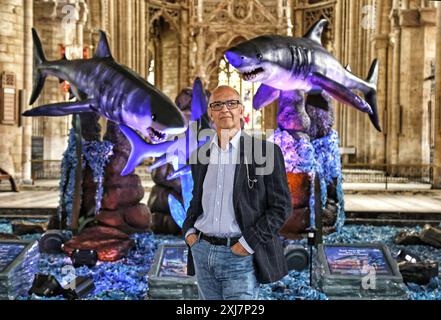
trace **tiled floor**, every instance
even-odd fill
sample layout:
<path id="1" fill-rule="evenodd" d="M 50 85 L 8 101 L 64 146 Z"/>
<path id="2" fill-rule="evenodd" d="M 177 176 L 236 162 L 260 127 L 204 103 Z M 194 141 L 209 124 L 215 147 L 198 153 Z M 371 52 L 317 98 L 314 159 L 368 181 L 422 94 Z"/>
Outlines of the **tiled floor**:
<path id="1" fill-rule="evenodd" d="M 376 212 L 428 212 L 441 213 L 441 191 L 437 192 L 432 192 L 419 195 L 399 194 L 389 193 L 385 194 L 380 191 L 376 194 L 345 194 L 345 210 L 353 212 L 367 212 L 371 211 Z M 54 208 L 58 207 L 59 191 L 23 191 L 19 193 L 5 192 L 0 192 L 0 208 Z M 146 193 L 142 202 L 147 203 L 149 192 Z"/>
<path id="2" fill-rule="evenodd" d="M 19 193 L 5 192 L 0 192 L 0 214 L 1 212 L 1 208 L 20 208 L 24 209 L 31 208 L 55 208 L 58 206 L 59 196 L 59 191 L 23 191 Z M 149 193 L 146 193 L 142 201 L 143 203 L 147 203 Z"/>
<path id="3" fill-rule="evenodd" d="M 349 194 L 345 196 L 345 207 L 346 211 L 359 212 L 361 211 L 366 212 L 374 211 L 375 212 L 424 212 L 441 213 L 441 198 L 439 194 L 435 193 L 429 193 L 431 194 L 419 195 L 385 194 L 371 194 L 367 195 Z"/>
<path id="4" fill-rule="evenodd" d="M 18 193 L 6 192 L 0 192 L 0 208 L 55 208 L 58 206 L 59 192 L 57 191 L 23 191 Z"/>
<path id="5" fill-rule="evenodd" d="M 394 191 L 426 191 L 431 189 L 431 184 L 413 183 L 388 183 L 387 185 L 384 183 L 343 183 L 343 190 L 348 191 L 367 191 L 365 190 L 374 191 L 378 191 L 380 192 L 385 190 Z"/>

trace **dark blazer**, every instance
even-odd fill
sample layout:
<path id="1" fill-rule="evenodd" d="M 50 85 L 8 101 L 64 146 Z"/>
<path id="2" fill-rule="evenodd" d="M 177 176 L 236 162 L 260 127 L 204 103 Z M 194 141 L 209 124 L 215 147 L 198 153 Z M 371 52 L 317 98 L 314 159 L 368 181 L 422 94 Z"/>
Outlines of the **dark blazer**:
<path id="1" fill-rule="evenodd" d="M 269 142 L 254 138 L 243 132 L 240 139 L 240 162 L 236 164 L 233 195 L 233 203 L 237 222 L 247 243 L 254 251 L 254 264 L 256 272 L 256 277 L 259 283 L 269 283 L 277 281 L 285 276 L 288 272 L 286 260 L 284 256 L 282 244 L 278 236 L 278 232 L 292 211 L 291 196 L 287 181 L 283 156 L 279 147 Z M 194 224 L 203 211 L 202 206 L 202 195 L 203 183 L 207 172 L 208 164 L 202 164 L 199 160 L 196 164 L 192 164 L 191 169 L 194 182 L 193 195 L 182 230 L 184 235 Z M 259 164 L 251 153 L 247 153 L 246 160 L 248 165 L 250 180 L 257 179 L 252 189 L 249 188 L 247 171 L 244 159 L 244 142 L 248 147 L 250 142 L 256 147 L 259 143 L 265 156 L 270 147 L 274 148 L 274 169 L 270 175 L 256 175 L 256 171 L 260 166 L 264 168 L 265 164 Z M 187 272 L 189 276 L 195 274 L 191 250 L 189 250 Z M 209 158 L 209 148 L 206 154 Z"/>

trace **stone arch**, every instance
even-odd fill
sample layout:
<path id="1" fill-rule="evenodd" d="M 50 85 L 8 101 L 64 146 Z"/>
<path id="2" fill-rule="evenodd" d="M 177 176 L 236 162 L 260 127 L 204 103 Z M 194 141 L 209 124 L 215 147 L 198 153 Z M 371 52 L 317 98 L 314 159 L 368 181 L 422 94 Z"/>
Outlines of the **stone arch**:
<path id="1" fill-rule="evenodd" d="M 180 77 L 179 68 L 181 64 L 181 49 L 182 39 L 179 27 L 169 11 L 165 9 L 151 9 L 149 23 L 150 34 L 148 47 L 150 50 L 148 53 L 148 64 L 151 61 L 150 52 L 152 53 L 155 60 L 154 74 L 155 86 L 161 89 L 164 93 L 170 97 L 174 97 L 178 94 Z M 175 15 L 180 15 L 176 11 Z"/>
<path id="2" fill-rule="evenodd" d="M 207 52 L 209 52 L 206 59 L 206 73 L 207 79 L 209 83 L 208 88 L 211 90 L 217 86 L 217 79 L 219 62 L 224 54 L 225 50 L 242 42 L 251 39 L 257 35 L 253 32 L 237 34 L 233 32 L 228 32 L 219 37 L 217 41 L 208 47 Z"/>
<path id="3" fill-rule="evenodd" d="M 169 24 L 172 29 L 178 34 L 178 41 L 182 43 L 182 33 L 177 22 L 173 17 L 172 14 L 163 8 L 161 9 L 151 9 L 148 23 L 149 23 L 150 27 L 153 27 L 155 23 L 156 22 L 160 21 L 161 17 L 167 24 Z M 180 13 L 173 12 L 173 14 L 179 15 Z"/>

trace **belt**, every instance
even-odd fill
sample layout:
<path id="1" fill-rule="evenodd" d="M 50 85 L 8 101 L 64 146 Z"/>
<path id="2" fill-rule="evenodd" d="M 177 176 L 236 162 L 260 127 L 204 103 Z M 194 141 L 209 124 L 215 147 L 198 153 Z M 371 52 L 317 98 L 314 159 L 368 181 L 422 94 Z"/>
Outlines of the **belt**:
<path id="1" fill-rule="evenodd" d="M 239 242 L 240 237 L 225 238 L 221 238 L 209 236 L 206 235 L 201 232 L 200 235 L 200 239 L 202 239 L 208 242 L 213 245 L 220 246 L 232 246 Z"/>

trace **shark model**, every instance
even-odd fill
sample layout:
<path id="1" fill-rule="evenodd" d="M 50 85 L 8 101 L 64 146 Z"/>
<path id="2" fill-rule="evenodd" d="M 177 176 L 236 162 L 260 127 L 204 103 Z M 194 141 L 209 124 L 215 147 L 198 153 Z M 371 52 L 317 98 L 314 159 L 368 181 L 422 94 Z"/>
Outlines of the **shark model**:
<path id="1" fill-rule="evenodd" d="M 324 48 L 321 41 L 323 30 L 327 24 L 327 20 L 323 19 L 313 25 L 303 38 L 295 38 L 287 36 L 271 35 L 260 36 L 242 43 L 226 51 L 225 55 L 230 64 L 240 72 L 244 80 L 262 83 L 253 100 L 254 109 L 260 109 L 277 99 L 283 91 L 299 90 L 309 94 L 318 95 L 323 91 L 342 103 L 348 104 L 363 112 L 368 113 L 371 121 L 375 128 L 381 132 L 377 110 L 377 95 L 378 61 L 374 59 L 366 81 L 354 75 L 348 68 L 344 68 L 337 59 Z M 365 95 L 364 100 L 351 90 L 359 90 Z"/>
<path id="2" fill-rule="evenodd" d="M 187 130 L 187 122 L 183 114 L 173 102 L 164 94 L 133 71 L 124 66 L 119 64 L 113 59 L 105 33 L 100 30 L 100 40 L 95 54 L 92 59 L 84 59 L 72 60 L 62 59 L 55 61 L 47 61 L 37 32 L 33 28 L 34 52 L 34 85 L 30 101 L 31 105 L 36 101 L 42 90 L 47 76 L 50 75 L 69 82 L 74 93 L 78 100 L 73 102 L 64 102 L 40 106 L 24 112 L 22 116 L 60 116 L 88 112 L 94 112 L 118 124 L 132 145 L 138 146 L 142 140 L 142 147 L 132 149 L 131 155 L 122 175 L 128 174 L 137 166 L 133 164 L 141 158 L 140 154 L 152 156 L 161 156 L 174 141 L 166 141 L 169 135 L 179 135 Z M 137 134 L 135 130 L 152 142 L 152 144 L 146 142 Z"/>

